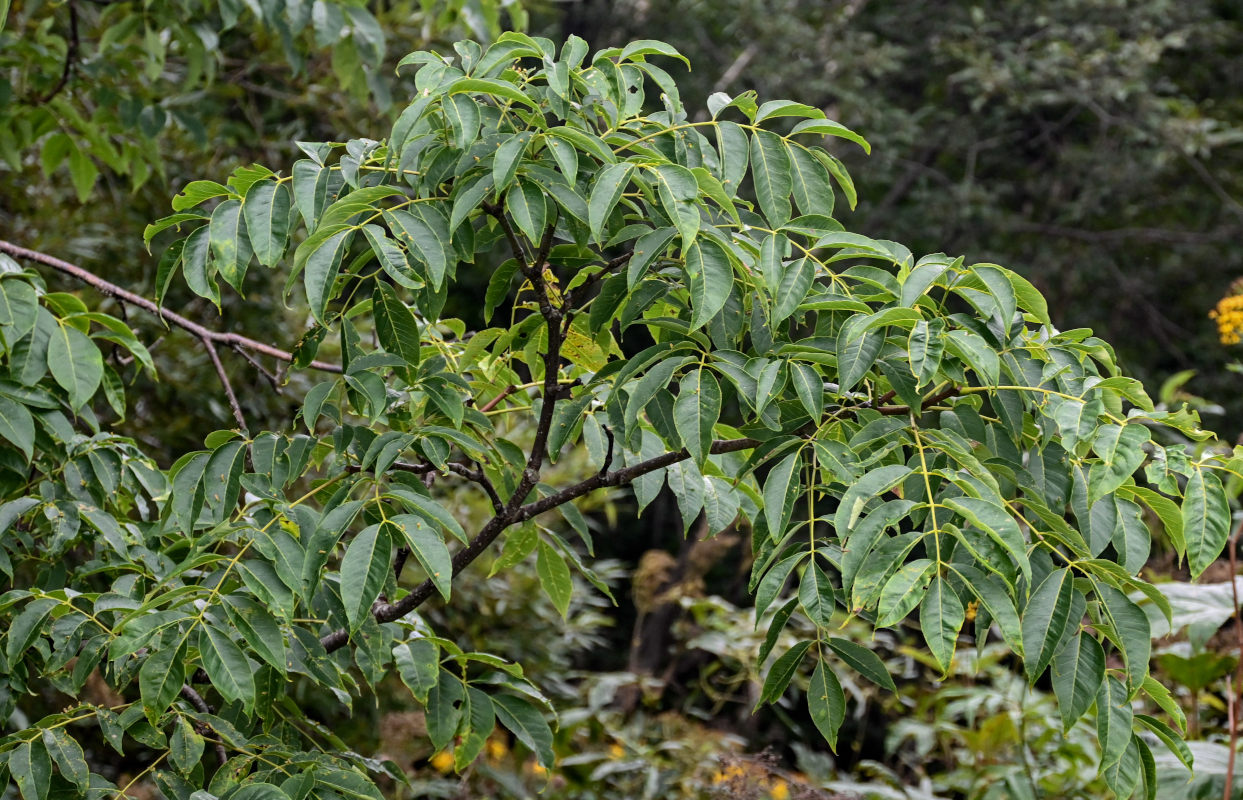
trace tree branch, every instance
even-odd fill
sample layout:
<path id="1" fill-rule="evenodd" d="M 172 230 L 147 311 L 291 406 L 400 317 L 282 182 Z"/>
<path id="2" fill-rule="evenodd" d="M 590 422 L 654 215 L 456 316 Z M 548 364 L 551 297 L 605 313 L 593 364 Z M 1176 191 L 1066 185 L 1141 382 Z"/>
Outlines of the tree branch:
<path id="1" fill-rule="evenodd" d="M 58 95 L 67 84 L 76 62 L 80 44 L 79 37 L 77 9 L 75 1 L 70 0 L 67 4 L 69 13 L 69 35 L 64 65 L 61 75 L 57 83 L 47 92 L 42 96 L 34 99 L 30 104 L 37 106 L 46 104 Z"/>
<path id="2" fill-rule="evenodd" d="M 678 451 L 666 453 L 624 468 L 593 476 L 545 497 L 523 505 L 515 505 L 512 498 L 509 505 L 485 524 L 467 546 L 455 553 L 452 560 L 454 577 L 460 574 L 492 544 L 506 528 L 514 523 L 527 520 L 600 488 L 624 485 L 641 476 L 690 458 L 689 452 L 684 448 Z M 430 599 L 437 591 L 430 578 L 413 589 L 408 595 L 396 603 L 376 607 L 373 612 L 377 620 L 382 623 L 397 620 Z M 710 450 L 714 455 L 754 448 L 762 442 L 755 438 L 714 441 Z M 347 629 L 339 629 L 321 637 L 321 643 L 329 653 L 345 646 L 350 641 Z"/>
<path id="3" fill-rule="evenodd" d="M 632 251 L 608 261 L 600 270 L 589 277 L 571 291 L 567 301 L 569 306 L 574 307 L 583 301 L 588 290 L 620 267 L 626 265 L 633 255 Z"/>
<path id="4" fill-rule="evenodd" d="M 291 353 L 235 333 L 224 333 L 207 328 L 163 307 L 159 306 L 154 302 L 103 279 L 81 267 L 50 255 L 21 247 L 4 240 L 0 240 L 0 251 L 13 257 L 28 260 L 49 267 L 74 278 L 121 302 L 141 309 L 206 341 L 238 351 L 245 349 L 291 363 L 294 357 Z M 342 372 L 341 366 L 319 361 L 313 361 L 308 365 L 315 370 L 337 373 Z"/>
<path id="5" fill-rule="evenodd" d="M 223 387 L 235 420 L 243 434 L 247 434 L 249 429 L 236 395 L 223 365 L 220 360 L 214 344 L 210 339 L 202 339 L 203 344 L 211 360 Z"/>

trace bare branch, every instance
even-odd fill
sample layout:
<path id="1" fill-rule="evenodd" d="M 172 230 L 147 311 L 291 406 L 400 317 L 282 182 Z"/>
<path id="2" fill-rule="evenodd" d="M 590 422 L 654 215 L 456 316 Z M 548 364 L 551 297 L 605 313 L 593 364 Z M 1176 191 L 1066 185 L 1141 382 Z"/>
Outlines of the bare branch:
<path id="1" fill-rule="evenodd" d="M 211 360 L 221 382 L 234 417 L 241 431 L 245 434 L 249 429 L 237 398 L 227 374 L 220 360 L 215 347 L 210 339 L 202 339 L 203 344 Z"/>
<path id="2" fill-rule="evenodd" d="M 212 330 L 158 305 L 154 302 L 103 279 L 81 267 L 50 255 L 21 247 L 0 239 L 0 251 L 14 257 L 36 262 L 70 276 L 121 302 L 140 308 L 170 324 L 180 327 L 202 340 L 233 349 L 242 348 L 291 363 L 294 358 L 292 354 L 250 338 L 234 333 L 224 333 Z M 340 373 L 343 369 L 338 365 L 313 360 L 309 365 L 313 369 L 327 372 Z"/>

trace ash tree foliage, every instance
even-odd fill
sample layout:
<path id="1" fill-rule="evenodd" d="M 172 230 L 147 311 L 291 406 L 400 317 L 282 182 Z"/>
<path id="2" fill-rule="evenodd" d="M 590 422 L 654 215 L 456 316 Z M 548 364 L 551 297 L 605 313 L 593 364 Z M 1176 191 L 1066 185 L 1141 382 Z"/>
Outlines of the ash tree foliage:
<path id="1" fill-rule="evenodd" d="M 1223 479 L 1243 466 L 1184 444 L 1208 438 L 1192 413 L 1157 411 L 1137 381 L 1121 375 L 1110 346 L 1084 330 L 1058 332 L 1038 291 L 1011 271 L 849 233 L 833 217 L 836 202 L 855 202 L 851 179 L 824 142 L 867 148 L 866 140 L 806 104 L 713 94 L 706 114 L 690 118 L 662 62 L 682 57 L 655 40 L 599 51 L 508 32 L 489 48 L 460 41 L 454 59 L 419 51 L 401 61 L 418 88 L 386 139 L 297 144 L 306 156 L 280 172 L 257 166 L 188 184 L 146 236 L 164 243 L 156 286 L 161 296 L 175 279 L 216 303 L 252 269 L 282 269 L 289 302 L 305 304 L 313 323 L 294 351 L 295 364 L 324 370 L 289 429 L 262 432 L 221 430 L 162 472 L 130 442 L 109 435 L 90 410 L 96 393 L 123 412 L 122 382 L 98 351 L 117 344 L 150 363 L 125 326 L 15 268 L 0 280 L 6 376 L 0 386 L 3 551 L 4 718 L 30 693 L 51 688 L 76 700 L 0 740 L 0 762 L 27 800 L 64 792 L 106 797 L 125 787 L 88 768 L 82 744 L 144 754 L 144 772 L 170 798 L 380 797 L 375 780 L 405 780 L 397 767 L 367 758 L 318 725 L 294 694 L 349 705 L 393 672 L 425 710 L 429 741 L 467 769 L 499 723 L 550 769 L 556 759 L 555 709 L 504 653 L 465 652 L 418 615 L 424 602 L 454 603 L 453 580 L 491 547 L 493 573 L 534 557 L 543 589 L 564 615 L 574 571 L 594 582 L 590 528 L 574 501 L 600 489 L 630 486 L 639 512 L 667 485 L 676 496 L 684 523 L 750 530 L 756 615 L 768 624 L 761 704 L 795 690 L 830 747 L 847 710 L 838 675 L 852 670 L 886 688 L 895 681 L 872 651 L 837 634 L 847 614 L 877 627 L 917 624 L 933 660 L 948 673 L 961 633 L 1002 638 L 1032 681 L 1049 676 L 1065 726 L 1096 721 L 1105 779 L 1118 796 L 1155 796 L 1154 742 L 1189 761 L 1178 704 L 1148 673 L 1150 633 L 1144 605 L 1167 602 L 1138 575 L 1157 527 L 1198 576 L 1221 552 L 1231 515 Z M 440 316 L 448 288 L 468 270 L 490 269 L 483 331 Z M 480 530 L 466 530 L 435 492 L 440 481 L 474 485 L 494 511 Z M 593 472 L 574 483 L 546 484 L 547 467 L 580 447 Z M 817 636 L 778 652 L 779 633 L 794 613 L 812 621 Z M 81 699 L 94 669 L 123 700 L 110 707 Z M 328 336 L 339 341 L 340 368 L 312 361 Z M 1168 713 L 1167 721 L 1132 712 L 1131 700 L 1142 694 Z"/>

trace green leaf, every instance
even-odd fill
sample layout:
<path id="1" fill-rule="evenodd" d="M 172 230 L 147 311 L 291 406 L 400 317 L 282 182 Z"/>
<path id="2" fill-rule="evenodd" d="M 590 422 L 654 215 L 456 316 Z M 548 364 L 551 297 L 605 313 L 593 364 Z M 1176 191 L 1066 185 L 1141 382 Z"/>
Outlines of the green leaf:
<path id="1" fill-rule="evenodd" d="M 1000 360 L 996 351 L 992 348 L 979 336 L 969 331 L 955 330 L 943 333 L 945 348 L 954 356 L 964 361 L 974 370 L 981 381 L 986 385 L 996 385 L 1000 377 Z"/>
<path id="2" fill-rule="evenodd" d="M 1007 275 L 1008 271 L 992 265 L 975 265 L 970 268 L 973 275 L 978 278 L 987 288 L 996 303 L 1000 320 L 1008 328 L 1017 310 L 1017 302 L 1012 285 Z"/>
<path id="3" fill-rule="evenodd" d="M 103 361 L 99 350 L 86 334 L 64 320 L 59 320 L 48 344 L 48 366 L 56 382 L 68 392 L 71 407 L 76 411 L 88 402 L 98 389 L 103 376 Z"/>
<path id="4" fill-rule="evenodd" d="M 780 137 L 768 131 L 756 130 L 750 143 L 750 159 L 754 189 L 762 212 L 772 228 L 779 228 L 790 220 L 790 195 L 792 191 L 791 164 L 784 143 Z"/>
<path id="5" fill-rule="evenodd" d="M 1031 568 L 1026 552 L 1026 544 L 1017 523 L 1003 507 L 984 500 L 966 497 L 946 499 L 945 505 L 959 514 L 972 525 L 983 531 L 1006 550 L 1024 575 L 1030 577 Z"/>
<path id="6" fill-rule="evenodd" d="M 416 700 L 422 703 L 427 703 L 429 693 L 439 680 L 440 666 L 440 655 L 438 646 L 433 642 L 426 639 L 416 639 L 395 645 L 392 651 L 397 668 L 402 680 L 411 691 Z"/>
<path id="7" fill-rule="evenodd" d="M 791 167 L 791 186 L 794 200 L 800 211 L 805 215 L 816 214 L 831 217 L 835 207 L 835 198 L 827 168 L 805 148 L 794 144 L 788 144 L 787 149 Z"/>
<path id="8" fill-rule="evenodd" d="M 920 607 L 920 623 L 922 631 L 931 653 L 944 674 L 948 674 L 953 658 L 959 632 L 965 620 L 965 609 L 956 591 L 944 578 L 937 576 L 933 581 Z"/>
<path id="9" fill-rule="evenodd" d="M 51 778 L 51 761 L 41 738 L 30 741 L 24 741 L 8 753 L 8 764 L 9 772 L 25 800 L 46 800 Z"/>
<path id="10" fill-rule="evenodd" d="M 1102 648 L 1095 638 L 1083 631 L 1065 640 L 1065 644 L 1056 654 L 1052 664 L 1052 681 L 1064 732 L 1069 732 L 1070 728 L 1089 709 L 1096 698 L 1105 674 L 1105 656 Z"/>
<path id="11" fill-rule="evenodd" d="M 616 164 L 616 156 L 607 144 L 592 132 L 565 126 L 557 126 L 547 129 L 546 134 L 563 140 L 574 146 L 578 150 L 589 154 L 605 164 Z"/>
<path id="12" fill-rule="evenodd" d="M 333 290 L 340 267 L 353 232 L 352 228 L 345 226 L 326 226 L 318 229 L 307 241 L 317 240 L 315 248 L 307 252 L 304 261 L 304 287 L 312 315 L 321 324 L 325 324 L 325 313 L 328 302 L 334 297 Z M 298 254 L 302 254 L 303 246 L 299 246 Z"/>
<path id="13" fill-rule="evenodd" d="M 847 664 L 873 683 L 892 692 L 896 692 L 897 688 L 888 670 L 881 659 L 873 651 L 858 643 L 842 638 L 831 638 L 828 642 L 831 649 Z"/>
<path id="14" fill-rule="evenodd" d="M 830 627 L 835 606 L 832 582 L 822 568 L 813 560 L 804 571 L 799 588 L 799 602 L 807 616 L 817 627 L 826 629 Z"/>
<path id="15" fill-rule="evenodd" d="M 1147 614 L 1122 592 L 1110 585 L 1097 583 L 1095 588 L 1104 614 L 1111 624 L 1116 635 L 1116 643 L 1123 657 L 1126 667 L 1128 690 L 1134 692 L 1140 688 L 1148 674 L 1152 637 L 1151 626 Z"/>
<path id="16" fill-rule="evenodd" d="M 382 591 L 392 563 L 392 538 L 386 526 L 373 525 L 367 527 L 351 541 L 342 560 L 340 574 L 342 600 L 351 631 L 356 631 L 370 615 L 372 605 Z"/>
<path id="17" fill-rule="evenodd" d="M 7 631 L 6 649 L 5 653 L 9 666 L 15 666 L 26 652 L 41 635 L 45 621 L 50 613 L 58 604 L 55 600 L 48 598 L 39 598 L 29 602 L 19 615 L 11 622 Z"/>
<path id="18" fill-rule="evenodd" d="M 229 595 L 224 598 L 225 607 L 230 619 L 243 635 L 244 639 L 253 651 L 282 675 L 286 669 L 286 648 L 284 636 L 279 625 L 268 609 L 247 597 L 236 595 Z"/>
<path id="19" fill-rule="evenodd" d="M 554 765 L 553 741 L 552 732 L 542 713 L 527 701 L 512 695 L 501 694 L 492 697 L 496 714 L 501 723 L 535 754 L 545 769 L 551 769 Z"/>
<path id="20" fill-rule="evenodd" d="M 487 95 L 521 103 L 538 112 L 539 108 L 535 101 L 522 93 L 518 87 L 511 83 L 502 80 L 479 78 L 461 78 L 449 86 L 446 94 L 453 95 L 466 93 Z"/>
<path id="21" fill-rule="evenodd" d="M 197 180 L 189 183 L 172 199 L 171 204 L 174 211 L 183 211 L 198 205 L 212 198 L 231 194 L 230 190 L 225 186 L 213 181 L 203 180 Z"/>
<path id="22" fill-rule="evenodd" d="M 940 320 L 934 320 L 930 323 L 924 320 L 920 320 L 915 323 L 910 332 L 908 340 L 908 357 L 912 373 L 916 379 L 916 387 L 918 388 L 933 381 L 940 366 L 944 348 L 944 326 Z"/>
<path id="23" fill-rule="evenodd" d="M 498 194 L 507 190 L 513 181 L 522 158 L 534 134 L 530 131 L 522 131 L 511 136 L 501 143 L 493 157 L 491 186 Z M 485 178 L 480 180 L 479 186 L 486 192 L 488 188 Z M 452 218 L 457 219 L 459 215 L 456 201 Z M 462 216 L 468 213 L 470 209 L 464 209 Z M 451 222 L 451 227 L 455 227 Z"/>
<path id="24" fill-rule="evenodd" d="M 1183 531 L 1192 579 L 1199 577 L 1218 557 L 1226 544 L 1230 531 L 1230 511 L 1228 502 L 1220 481 L 1215 475 L 1196 465 L 1192 469 L 1185 488 L 1182 510 Z"/>
<path id="25" fill-rule="evenodd" d="M 764 512 L 770 535 L 774 537 L 780 537 L 784 534 L 793 510 L 794 501 L 803 488 L 800 475 L 801 459 L 801 452 L 796 450 L 785 457 L 769 471 L 763 486 Z"/>
<path id="26" fill-rule="evenodd" d="M 242 651 L 228 634 L 209 624 L 204 624 L 200 631 L 198 643 L 204 669 L 214 686 L 227 701 L 241 701 L 246 708 L 253 707 L 255 699 L 254 669 Z"/>
<path id="27" fill-rule="evenodd" d="M 33 455 L 36 434 L 33 417 L 26 407 L 0 394 L 0 435 L 18 448 L 24 455 L 28 465 Z"/>
<path id="28" fill-rule="evenodd" d="M 220 295 L 216 279 L 217 271 L 210 258 L 209 226 L 202 226 L 187 237 L 181 252 L 181 261 L 183 274 L 190 289 L 200 296 L 209 299 L 219 307 Z"/>
<path id="29" fill-rule="evenodd" d="M 534 245 L 541 241 L 547 224 L 547 203 L 543 192 L 536 182 L 523 178 L 519 178 L 517 184 L 509 190 L 506 196 L 506 209 L 517 224 L 518 228 Z"/>
<path id="30" fill-rule="evenodd" d="M 421 345 L 419 332 L 414 314 L 399 298 L 394 290 L 386 283 L 379 280 L 373 293 L 373 307 L 375 318 L 376 335 L 385 350 L 400 357 L 412 368 L 419 365 Z M 412 369 L 406 371 L 413 376 Z"/>
<path id="31" fill-rule="evenodd" d="M 784 693 L 806 652 L 813 642 L 809 641 L 799 641 L 773 663 L 765 679 L 757 705 L 775 701 Z"/>
<path id="32" fill-rule="evenodd" d="M 853 530 L 868 502 L 874 498 L 878 498 L 906 479 L 913 472 L 912 468 L 902 465 L 887 465 L 872 470 L 851 484 L 843 495 L 835 513 L 834 524 L 838 537 L 845 541 Z"/>
<path id="33" fill-rule="evenodd" d="M 472 98 L 459 94 L 446 97 L 442 102 L 442 110 L 453 132 L 453 146 L 459 150 L 466 150 L 474 141 L 478 135 L 480 123 L 480 113 L 479 106 Z"/>
<path id="34" fill-rule="evenodd" d="M 824 412 L 824 380 L 811 366 L 798 362 L 790 362 L 790 378 L 800 402 L 812 420 L 819 420 Z"/>
<path id="35" fill-rule="evenodd" d="M 1146 426 L 1137 423 L 1122 426 L 1108 425 L 1100 427 L 1092 447 L 1102 461 L 1091 464 L 1088 481 L 1088 502 L 1093 503 L 1098 499 L 1112 493 L 1130 478 L 1147 457 L 1143 446 L 1150 442 L 1150 435 Z"/>
<path id="36" fill-rule="evenodd" d="M 929 559 L 918 559 L 900 567 L 885 584 L 881 592 L 878 606 L 876 627 L 889 627 L 901 621 L 923 600 L 928 591 L 930 580 L 937 568 L 936 562 Z"/>
<path id="37" fill-rule="evenodd" d="M 184 639 L 179 639 L 176 646 L 162 648 L 148 654 L 144 660 L 139 671 L 139 684 L 143 710 L 148 720 L 154 725 L 177 697 L 184 681 Z"/>
<path id="38" fill-rule="evenodd" d="M 1078 625 L 1078 621 L 1069 620 L 1072 606 L 1073 582 L 1069 571 L 1064 568 L 1052 571 L 1032 594 L 1022 616 L 1022 636 L 1025 648 L 1024 665 L 1029 681 L 1034 682 L 1042 673 L 1052 658 L 1068 624 Z"/>
<path id="39" fill-rule="evenodd" d="M 243 206 L 245 226 L 254 254 L 261 265 L 267 267 L 274 266 L 284 255 L 290 231 L 290 214 L 292 202 L 289 190 L 285 184 L 262 180 L 256 182 L 247 190 Z"/>
<path id="40" fill-rule="evenodd" d="M 467 728 L 454 752 L 455 767 L 459 772 L 465 769 L 476 760 L 483 750 L 496 725 L 495 707 L 490 697 L 478 689 L 467 686 Z"/>
<path id="41" fill-rule="evenodd" d="M 597 243 L 601 243 L 605 224 L 629 183 L 634 165 L 628 162 L 607 165 L 597 173 L 588 202 L 589 224 L 592 237 Z"/>
<path id="42" fill-rule="evenodd" d="M 862 147 L 866 153 L 870 154 L 871 150 L 870 144 L 864 138 L 848 128 L 834 121 L 826 119 L 810 119 L 796 125 L 791 132 L 791 136 L 804 133 L 812 133 L 842 138 L 854 142 Z M 853 209 L 854 204 L 853 199 L 851 203 Z"/>
<path id="43" fill-rule="evenodd" d="M 621 61 L 632 60 L 643 61 L 647 55 L 662 55 L 680 60 L 690 69 L 690 61 L 671 45 L 661 41 L 644 39 L 632 41 L 623 48 L 619 57 Z"/>
<path id="44" fill-rule="evenodd" d="M 844 392 L 853 388 L 871 368 L 884 342 L 883 332 L 876 330 L 855 334 L 849 325 L 845 325 L 839 334 L 837 351 L 840 389 Z"/>
<path id="45" fill-rule="evenodd" d="M 1101 750 L 1100 766 L 1103 771 L 1120 760 L 1131 740 L 1133 713 L 1132 706 L 1125 686 L 1111 675 L 1107 675 L 1101 685 L 1096 698 L 1097 712 L 1097 729 Z"/>
<path id="46" fill-rule="evenodd" d="M 572 581 L 570 572 L 563 557 L 550 545 L 541 539 L 538 544 L 537 571 L 541 586 L 559 612 L 563 619 L 567 618 L 569 605 L 572 594 Z"/>
<path id="47" fill-rule="evenodd" d="M 657 189 L 657 195 L 664 210 L 679 232 L 683 251 L 685 251 L 695 239 L 700 225 L 700 212 L 696 202 L 699 197 L 698 183 L 693 173 L 684 167 L 670 164 L 663 164 L 648 168 Z"/>
<path id="48" fill-rule="evenodd" d="M 246 230 L 242 210 L 242 201 L 231 197 L 217 206 L 212 215 L 209 227 L 209 238 L 214 261 L 217 269 L 228 283 L 240 292 L 242 284 L 251 254 L 251 247 Z"/>
<path id="49" fill-rule="evenodd" d="M 170 763 L 182 774 L 188 774 L 200 763 L 205 747 L 205 740 L 184 717 L 178 717 L 175 725 L 175 729 L 170 739 L 169 756 Z"/>
<path id="50" fill-rule="evenodd" d="M 675 228 L 669 227 L 663 227 L 648 232 L 638 238 L 635 242 L 627 267 L 626 285 L 628 289 L 633 289 L 638 282 L 645 276 L 652 264 L 664 254 L 669 244 L 677 232 Z"/>
<path id="51" fill-rule="evenodd" d="M 394 538 L 401 537 L 414 555 L 445 601 L 449 601 L 453 574 L 453 565 L 444 539 L 426 523 L 423 517 L 415 514 L 391 516 L 386 524 L 397 530 L 391 532 Z"/>
<path id="52" fill-rule="evenodd" d="M 735 122 L 720 122 L 715 126 L 718 144 L 720 168 L 719 176 L 723 187 L 730 197 L 735 196 L 740 187 L 745 176 L 749 161 L 750 144 L 746 132 Z"/>
<path id="53" fill-rule="evenodd" d="M 713 239 L 697 239 L 685 252 L 685 272 L 692 305 L 691 330 L 695 330 L 706 324 L 725 306 L 733 286 L 733 271 L 729 257 Z"/>
<path id="54" fill-rule="evenodd" d="M 679 391 L 674 406 L 674 421 L 678 434 L 687 450 L 701 467 L 706 462 L 713 439 L 713 430 L 719 418 L 722 401 L 721 391 L 718 382 L 709 369 L 699 368 L 685 374 L 679 385 Z"/>
<path id="55" fill-rule="evenodd" d="M 837 734 L 844 719 L 846 704 L 843 690 L 835 674 L 824 660 L 818 659 L 811 677 L 806 697 L 808 710 L 813 722 L 832 750 L 836 751 Z"/>
<path id="56" fill-rule="evenodd" d="M 384 217 L 391 231 L 399 242 L 403 242 L 412 249 L 412 254 L 425 265 L 433 288 L 439 291 L 443 284 L 448 271 L 451 257 L 447 245 L 426 218 L 421 217 L 401 209 L 384 211 Z"/>
<path id="57" fill-rule="evenodd" d="M 89 785 L 89 770 L 81 745 L 62 728 L 44 728 L 41 735 L 42 741 L 53 761 L 64 778 L 75 785 L 80 792 L 85 792 Z"/>
<path id="58" fill-rule="evenodd" d="M 781 281 L 774 293 L 775 301 L 771 323 L 774 327 L 783 322 L 793 314 L 804 300 L 815 279 L 817 266 L 814 260 L 808 257 L 791 262 L 782 272 Z"/>
<path id="59" fill-rule="evenodd" d="M 1194 757 L 1189 747 L 1179 734 L 1159 719 L 1143 714 L 1135 714 L 1134 719 L 1150 730 L 1170 751 L 1188 770 L 1194 770 Z"/>

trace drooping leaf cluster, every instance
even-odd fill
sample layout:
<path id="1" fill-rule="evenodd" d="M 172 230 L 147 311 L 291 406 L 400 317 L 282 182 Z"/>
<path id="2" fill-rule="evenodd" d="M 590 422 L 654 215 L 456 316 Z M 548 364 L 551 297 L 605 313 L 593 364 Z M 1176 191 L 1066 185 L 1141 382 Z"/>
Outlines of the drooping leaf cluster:
<path id="1" fill-rule="evenodd" d="M 307 392 L 294 430 L 216 433 L 172 466 L 132 509 L 109 492 L 99 517 L 123 534 L 118 544 L 79 535 L 49 566 L 43 544 L 56 534 L 49 502 L 16 485 L 0 515 L 22 535 L 5 537 L 14 588 L 3 596 L 10 698 L 43 679 L 75 697 L 96 665 L 128 701 L 116 709 L 80 704 L 0 740 L 0 754 L 26 797 L 43 800 L 49 774 L 82 790 L 108 782 L 87 772 L 64 730 L 90 718 L 118 750 L 132 737 L 175 767 L 152 773 L 165 795 L 378 796 L 371 782 L 387 768 L 326 740 L 291 696 L 295 686 L 345 703 L 396 671 L 426 713 L 430 742 L 466 767 L 499 723 L 551 768 L 555 754 L 548 704 L 515 664 L 440 637 L 417 612 L 427 600 L 453 601 L 451 580 L 504 535 L 494 571 L 534 556 L 543 589 L 565 615 L 574 570 L 592 581 L 590 528 L 573 501 L 601 488 L 630 485 L 640 512 L 667 485 L 687 525 L 750 530 L 757 618 L 772 620 L 760 660 L 774 657 L 759 699 L 774 702 L 804 673 L 808 714 L 832 747 L 846 712 L 842 669 L 892 688 L 894 679 L 869 649 L 834 634 L 848 615 L 880 628 L 916 619 L 933 660 L 947 673 L 968 624 L 980 640 L 997 631 L 1033 682 L 1049 672 L 1067 728 L 1094 709 L 1106 780 L 1119 796 L 1154 792 L 1150 730 L 1181 758 L 1187 752 L 1173 726 L 1130 710 L 1142 693 L 1184 725 L 1168 691 L 1148 675 L 1150 632 L 1144 605 L 1166 603 L 1141 577 L 1155 524 L 1197 575 L 1218 555 L 1227 538 L 1230 510 L 1220 476 L 1239 466 L 1170 442 L 1170 433 L 1203 440 L 1194 414 L 1156 411 L 1139 383 L 1120 374 L 1109 345 L 1084 330 L 1058 332 L 1038 291 L 1014 273 L 847 232 L 833 216 L 838 194 L 853 204 L 853 183 L 822 141 L 867 142 L 806 104 L 713 95 L 705 116 L 690 118 L 659 59 L 680 56 L 666 44 L 646 40 L 592 54 L 580 39 L 554 43 L 511 32 L 487 49 L 462 41 L 455 58 L 413 53 L 417 92 L 385 140 L 298 144 L 306 155 L 285 174 L 257 166 L 188 185 L 145 237 L 180 234 L 162 253 L 157 284 L 161 296 L 179 272 L 191 290 L 215 302 L 250 269 L 279 268 L 315 323 L 297 348 L 304 365 L 329 334 L 339 339 L 343 371 Z M 476 332 L 442 315 L 448 287 L 473 269 L 490 271 L 484 314 L 496 325 Z M 429 487 L 432 477 L 475 484 L 495 513 L 479 531 L 468 531 Z M 562 486 L 544 482 L 546 467 L 574 447 L 583 449 L 594 473 Z M 775 653 L 782 628 L 796 612 L 809 618 L 818 635 Z M 41 451 L 49 493 L 75 492 L 54 451 Z M 206 742 L 220 747 L 228 763 L 213 764 Z"/>

